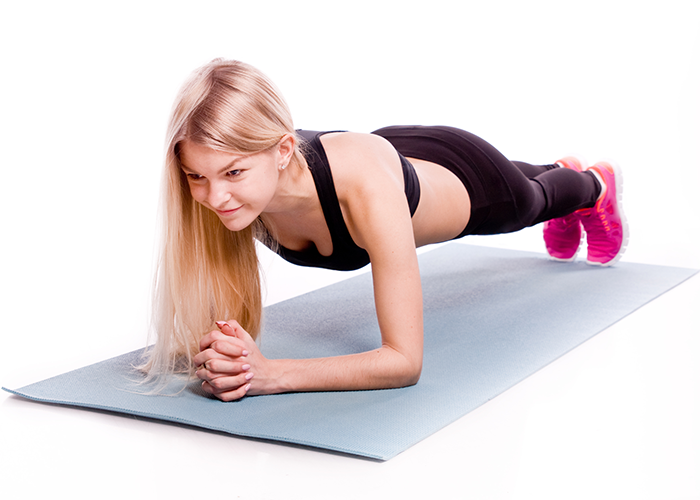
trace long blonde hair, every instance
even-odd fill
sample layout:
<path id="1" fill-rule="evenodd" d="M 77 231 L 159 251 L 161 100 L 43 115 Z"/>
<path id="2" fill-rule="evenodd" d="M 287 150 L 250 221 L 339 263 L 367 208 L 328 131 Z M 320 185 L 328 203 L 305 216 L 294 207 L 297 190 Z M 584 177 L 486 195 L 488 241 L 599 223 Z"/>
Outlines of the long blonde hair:
<path id="1" fill-rule="evenodd" d="M 220 151 L 235 153 L 256 153 L 276 145 L 285 134 L 295 134 L 289 107 L 272 82 L 258 70 L 242 62 L 217 59 L 194 71 L 182 87 L 175 101 L 168 126 L 162 192 L 162 248 L 154 289 L 152 331 L 155 335 L 155 345 L 149 352 L 147 362 L 140 368 L 148 373 L 147 380 L 164 379 L 175 373 L 192 373 L 192 358 L 199 350 L 199 340 L 207 332 L 216 328 L 214 321 L 236 319 L 255 339 L 260 332 L 262 311 L 260 276 L 254 238 L 267 234 L 260 219 L 241 231 L 229 231 L 214 213 L 196 202 L 192 197 L 179 158 L 180 143 L 186 140 Z M 302 168 L 306 163 L 297 146 L 290 163 Z"/>

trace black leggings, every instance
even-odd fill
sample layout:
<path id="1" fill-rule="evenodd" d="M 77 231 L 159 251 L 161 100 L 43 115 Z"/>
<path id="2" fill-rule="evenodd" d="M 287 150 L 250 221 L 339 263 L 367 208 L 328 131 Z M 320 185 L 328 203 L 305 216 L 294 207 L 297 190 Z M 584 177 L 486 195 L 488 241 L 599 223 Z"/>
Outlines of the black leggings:
<path id="1" fill-rule="evenodd" d="M 468 132 L 456 128 L 440 126 L 395 126 L 380 129 L 372 133 L 385 137 L 402 155 L 436 163 L 452 171 L 464 184 L 470 197 L 472 210 L 469 222 L 459 237 L 469 234 L 495 234 L 511 232 L 551 219 L 567 215 L 578 209 L 592 207 L 600 194 L 600 185 L 594 176 L 589 172 L 580 173 L 554 164 L 546 165 L 532 165 L 521 162 L 511 162 L 486 141 Z"/>

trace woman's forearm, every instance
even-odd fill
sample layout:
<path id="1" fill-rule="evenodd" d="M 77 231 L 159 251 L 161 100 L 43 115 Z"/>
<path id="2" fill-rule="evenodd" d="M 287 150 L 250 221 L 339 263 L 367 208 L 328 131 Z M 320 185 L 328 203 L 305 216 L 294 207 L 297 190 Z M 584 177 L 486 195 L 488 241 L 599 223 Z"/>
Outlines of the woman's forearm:
<path id="1" fill-rule="evenodd" d="M 409 360 L 402 354 L 386 345 L 378 349 L 362 353 L 328 358 L 267 360 L 271 365 L 271 380 L 265 382 L 256 380 L 252 387 L 251 392 L 271 393 L 313 391 L 332 391 L 378 389 L 402 387 L 415 384 L 420 376 L 422 363 Z M 260 383 L 264 387 L 255 387 Z"/>
<path id="2" fill-rule="evenodd" d="M 215 330 L 204 336 L 200 342 L 200 352 L 193 360 L 204 391 L 212 394 L 224 401 L 239 399 L 246 395 L 260 395 L 290 392 L 360 390 L 395 388 L 415 384 L 420 377 L 422 366 L 422 343 L 403 353 L 385 341 L 382 347 L 362 353 L 324 358 L 298 359 L 268 359 L 263 356 L 255 342 L 234 320 L 218 323 L 220 331 Z"/>

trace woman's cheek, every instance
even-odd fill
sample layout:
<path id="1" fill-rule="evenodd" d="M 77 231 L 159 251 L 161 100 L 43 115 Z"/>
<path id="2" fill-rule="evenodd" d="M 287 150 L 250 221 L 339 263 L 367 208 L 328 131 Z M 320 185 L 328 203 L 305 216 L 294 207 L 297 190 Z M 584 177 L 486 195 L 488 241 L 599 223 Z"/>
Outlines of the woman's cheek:
<path id="1" fill-rule="evenodd" d="M 197 202 L 201 204 L 206 198 L 206 190 L 201 186 L 190 182 L 190 192 L 193 199 Z"/>

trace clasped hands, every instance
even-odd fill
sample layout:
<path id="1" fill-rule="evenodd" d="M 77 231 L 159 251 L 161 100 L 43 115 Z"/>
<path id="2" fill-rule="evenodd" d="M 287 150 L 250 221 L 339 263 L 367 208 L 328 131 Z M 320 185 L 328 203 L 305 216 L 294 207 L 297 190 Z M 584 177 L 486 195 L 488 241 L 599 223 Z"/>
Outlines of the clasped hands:
<path id="1" fill-rule="evenodd" d="M 248 394 L 253 395 L 262 394 L 265 365 L 267 360 L 263 357 L 251 336 L 236 321 L 220 322 L 215 322 L 220 330 L 211 331 L 200 340 L 200 352 L 192 359 L 196 367 L 196 376 L 202 380 L 202 389 L 223 401 L 231 401 L 239 399 Z M 256 383 L 260 379 L 261 384 Z M 253 382 L 254 377 L 258 378 Z"/>

